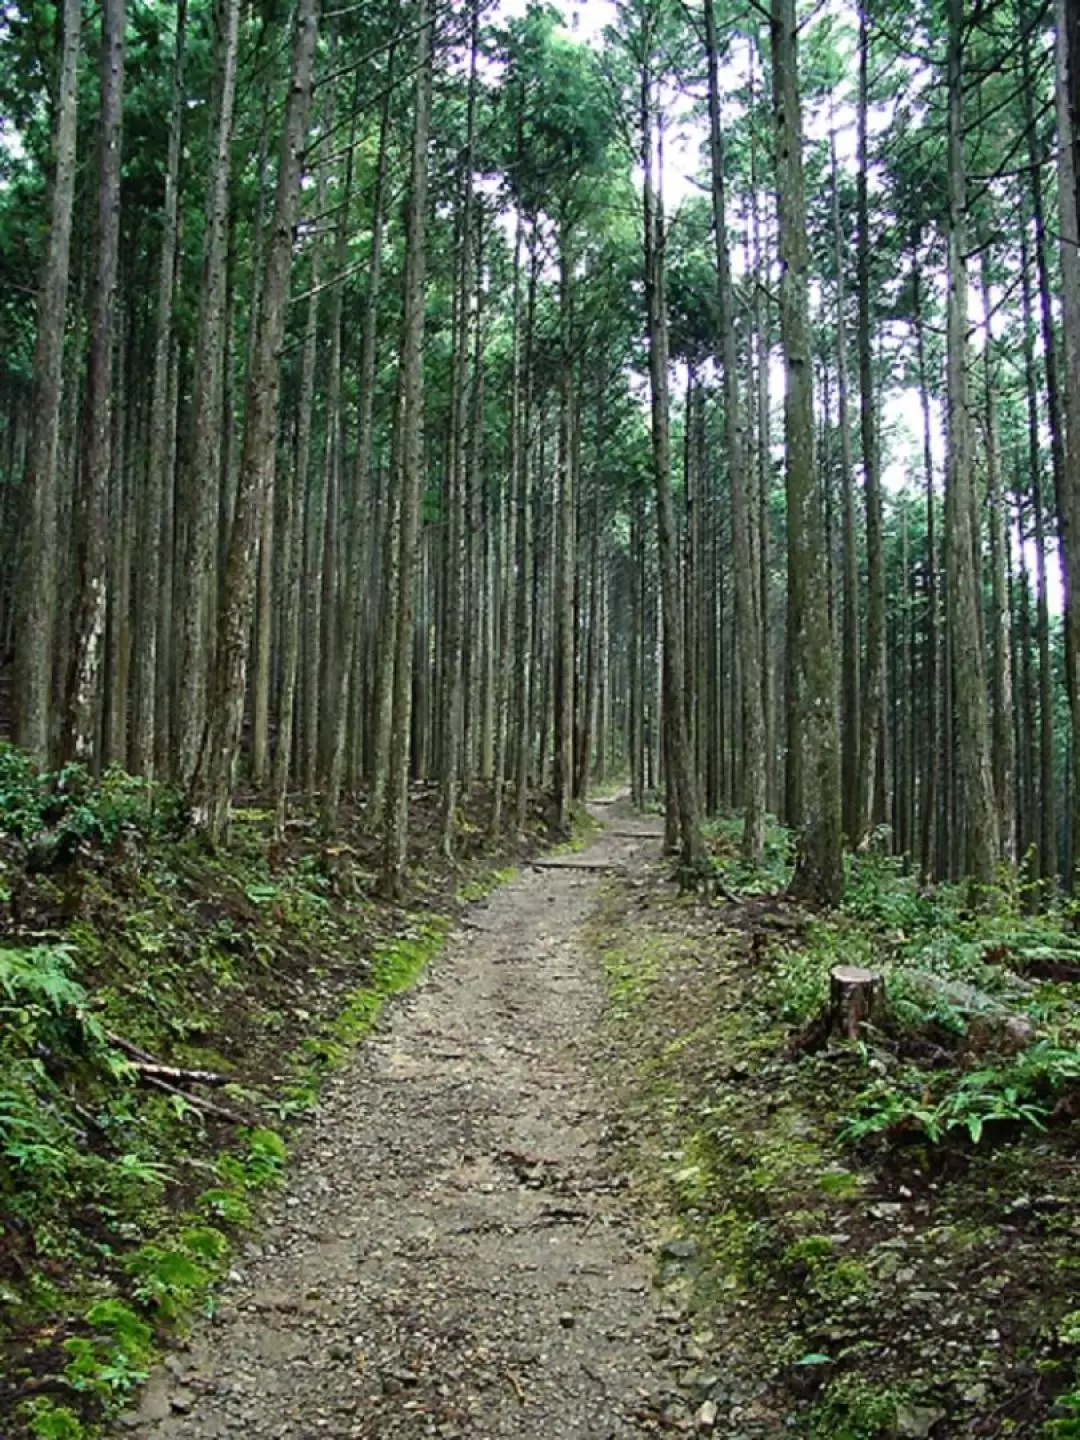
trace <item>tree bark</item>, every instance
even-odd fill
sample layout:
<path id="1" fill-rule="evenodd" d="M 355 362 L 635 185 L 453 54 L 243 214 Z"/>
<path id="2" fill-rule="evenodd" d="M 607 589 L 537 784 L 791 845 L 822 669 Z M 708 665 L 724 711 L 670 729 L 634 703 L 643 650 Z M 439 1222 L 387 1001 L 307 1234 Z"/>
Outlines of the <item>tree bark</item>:
<path id="1" fill-rule="evenodd" d="M 847 319 L 844 280 L 845 245 L 841 225 L 835 128 L 830 133 L 833 242 L 836 271 L 836 338 L 839 430 L 840 434 L 843 617 L 842 628 L 841 677 L 843 828 L 850 844 L 858 843 L 860 822 L 860 757 L 862 696 L 860 654 L 858 539 L 856 526 L 849 400 Z"/>
<path id="2" fill-rule="evenodd" d="M 64 339 L 66 325 L 76 167 L 78 68 L 81 33 L 81 0 L 63 0 L 57 90 L 54 102 L 52 140 L 51 223 L 39 293 L 29 433 L 24 483 L 27 496 L 21 570 L 16 599 L 18 634 L 15 681 L 17 742 L 45 767 L 52 757 L 52 682 L 57 594 L 57 478 L 62 410 Z"/>
<path id="3" fill-rule="evenodd" d="M 575 537 L 574 414 L 575 399 L 573 337 L 573 279 L 574 259 L 571 246 L 571 221 L 564 215 L 559 225 L 559 333 L 560 361 L 558 474 L 555 518 L 554 635 L 554 700 L 553 785 L 558 828 L 569 833 L 573 783 L 573 715 L 575 638 L 573 610 Z"/>
<path id="4" fill-rule="evenodd" d="M 463 695 L 465 634 L 464 575 L 463 571 L 466 507 L 466 445 L 468 425 L 468 383 L 470 363 L 470 335 L 474 285 L 474 160 L 478 79 L 479 11 L 477 0 L 472 0 L 470 24 L 470 61 L 466 117 L 466 141 L 461 163 L 461 198 L 458 219 L 459 259 L 456 280 L 450 410 L 450 440 L 445 509 L 444 585 L 445 607 L 441 677 L 442 748 L 439 763 L 441 794 L 441 845 L 445 857 L 453 860 L 464 723 Z"/>
<path id="5" fill-rule="evenodd" d="M 1034 522 L 1036 577 L 1036 636 L 1038 655 L 1039 722 L 1038 729 L 1039 764 L 1038 769 L 1038 872 L 1043 879 L 1055 882 L 1058 872 L 1057 793 L 1055 784 L 1054 681 L 1051 653 L 1046 553 L 1047 547 L 1041 449 L 1041 418 L 1039 413 L 1033 308 L 1030 282 L 1028 237 L 1025 227 L 1021 235 L 1021 285 L 1025 381 L 1027 394 L 1028 443 L 1028 487 Z"/>
<path id="6" fill-rule="evenodd" d="M 496 721 L 492 806 L 489 824 L 489 837 L 494 839 L 501 833 L 511 746 L 512 703 L 514 692 L 510 671 L 515 668 L 517 689 L 521 690 L 527 682 L 520 667 L 523 656 L 518 648 L 522 639 L 515 615 L 515 596 L 518 604 L 525 586 L 521 556 L 520 528 L 523 522 L 518 487 L 524 448 L 523 385 L 523 328 L 522 257 L 524 233 L 524 219 L 519 209 L 516 214 L 513 259 L 513 281 L 511 385 L 507 482 L 505 488 L 505 539 L 499 595 L 501 609 L 497 674 Z"/>
<path id="7" fill-rule="evenodd" d="M 408 836 L 414 611 L 421 496 L 424 468 L 424 436 L 423 357 L 429 138 L 431 111 L 433 24 L 430 0 L 418 0 L 416 19 L 417 29 L 416 79 L 403 305 L 403 325 L 401 350 L 402 400 L 397 420 L 400 427 L 400 508 L 397 617 L 394 651 L 388 802 L 383 851 L 383 888 L 394 897 L 403 893 Z"/>
<path id="8" fill-rule="evenodd" d="M 124 0 L 101 0 L 101 23 L 98 203 L 96 243 L 83 426 L 83 450 L 78 501 L 78 549 L 75 616 L 72 631 L 63 752 L 66 758 L 87 762 L 95 758 L 100 718 L 103 647 L 106 616 L 108 496 L 112 455 L 112 384 L 119 240 L 125 8 Z"/>
<path id="9" fill-rule="evenodd" d="M 272 224 L 252 362 L 247 384 L 243 451 L 238 479 L 235 513 L 222 592 L 208 719 L 193 790 L 196 823 L 214 845 L 221 842 L 227 827 L 231 792 L 243 721 L 248 646 L 254 596 L 254 550 L 263 506 L 270 491 L 276 454 L 281 349 L 284 339 L 293 251 L 293 235 L 299 203 L 302 156 L 306 139 L 318 28 L 319 0 L 298 0 L 292 45 L 292 56 Z"/>
<path id="10" fill-rule="evenodd" d="M 1059 519 L 1065 556 L 1066 586 L 1065 630 L 1067 653 L 1073 662 L 1066 667 L 1070 685 L 1072 779 L 1070 817 L 1070 889 L 1076 889 L 1076 868 L 1080 859 L 1080 637 L 1080 188 L 1080 3 L 1076 0 L 1056 0 L 1058 167 L 1061 242 L 1062 310 L 1065 363 L 1064 409 L 1066 424 L 1065 472 L 1059 504 Z"/>
<path id="11" fill-rule="evenodd" d="M 989 250 L 984 244 L 981 262 L 981 283 L 986 330 L 983 360 L 985 445 L 991 556 L 991 616 L 990 638 L 993 772 L 1004 858 L 1009 865 L 1017 864 L 1014 796 L 1015 758 L 1012 735 L 1014 699 L 1012 691 L 1011 621 L 1007 590 L 1006 533 L 1007 515 L 1001 475 L 1001 449 L 997 402 L 998 380 L 996 370 Z"/>
<path id="12" fill-rule="evenodd" d="M 161 632 L 162 512 L 165 487 L 172 484 L 170 398 L 170 367 L 173 344 L 173 311 L 179 243 L 178 201 L 185 94 L 184 88 L 187 0 L 177 0 L 172 90 L 162 221 L 162 241 L 159 262 L 147 473 L 139 510 L 139 563 L 137 570 L 135 664 L 133 686 L 134 708 L 131 761 L 134 772 L 152 776 L 154 768 L 156 721 L 159 657 L 158 639 Z"/>
<path id="13" fill-rule="evenodd" d="M 878 773 L 879 746 L 885 722 L 886 634 L 883 522 L 879 451 L 873 380 L 872 325 L 870 283 L 870 225 L 868 196 L 869 18 L 865 4 L 860 9 L 857 202 L 858 224 L 858 343 L 860 394 L 860 416 L 866 519 L 867 579 L 866 659 L 861 703 L 856 824 L 853 839 L 860 844 L 869 833 L 879 810 L 887 815 L 887 804 L 876 805 L 874 789 Z"/>
<path id="14" fill-rule="evenodd" d="M 222 0 L 216 13 L 218 58 L 211 146 L 212 162 L 208 194 L 198 332 L 194 360 L 191 458 L 183 482 L 187 523 L 187 550 L 178 649 L 182 669 L 178 692 L 177 765 L 179 778 L 187 786 L 193 781 L 207 722 L 207 684 L 213 649 L 211 628 L 214 606 L 220 483 L 220 448 L 229 200 L 240 0 Z"/>
<path id="15" fill-rule="evenodd" d="M 948 78 L 948 213 L 948 488 L 946 521 L 953 686 L 958 764 L 966 821 L 966 870 L 974 882 L 989 885 L 1000 856 L 1000 839 L 992 770 L 985 667 L 979 620 L 979 596 L 975 562 L 977 538 L 974 532 L 968 360 L 968 296 L 965 165 L 963 143 L 963 0 L 949 0 Z"/>
<path id="16" fill-rule="evenodd" d="M 797 69 L 795 0 L 772 0 L 772 29 L 777 186 L 781 263 L 781 324 L 787 381 L 785 405 L 786 479 L 789 538 L 789 646 L 795 647 L 794 682 L 795 741 L 800 751 L 801 791 L 797 825 L 800 833 L 792 893 L 821 904 L 837 904 L 843 895 L 843 875 L 839 747 L 835 697 L 835 665 L 829 628 L 821 496 L 814 456 L 812 350 L 809 331 L 808 264 L 801 105 Z"/>
<path id="17" fill-rule="evenodd" d="M 758 865 L 763 856 L 766 801 L 766 734 L 762 672 L 762 627 L 760 586 L 755 575 L 753 532 L 759 518 L 756 489 L 748 459 L 740 389 L 725 182 L 725 149 L 720 106 L 719 55 L 714 0 L 704 0 L 708 70 L 713 222 L 717 264 L 721 362 L 724 380 L 725 439 L 731 490 L 735 572 L 736 623 L 741 670 L 741 737 L 744 820 L 742 847 L 745 860 Z"/>
<path id="18" fill-rule="evenodd" d="M 360 668 L 356 652 L 364 587 L 363 567 L 365 555 L 362 528 L 362 501 L 369 485 L 374 431 L 374 409 L 386 204 L 392 88 L 396 49 L 392 44 L 387 61 L 387 77 L 380 120 L 379 145 L 371 203 L 372 227 L 371 250 L 364 304 L 361 349 L 358 377 L 357 450 L 355 461 L 356 489 L 343 608 L 342 653 L 334 711 L 334 733 L 330 770 L 323 792 L 322 825 L 328 835 L 336 834 L 350 723 L 350 707 L 354 718 L 360 713 Z"/>
<path id="19" fill-rule="evenodd" d="M 926 615 L 924 676 L 925 680 L 925 717 L 924 772 L 919 820 L 921 865 L 924 881 L 938 874 L 938 828 L 941 761 L 940 724 L 941 701 L 940 690 L 939 564 L 937 542 L 937 508 L 935 499 L 932 430 L 922 305 L 922 278 L 919 257 L 920 238 L 917 226 L 912 242 L 912 287 L 920 403 L 923 426 L 923 457 L 926 511 Z"/>
<path id="20" fill-rule="evenodd" d="M 669 775 L 669 794 L 677 807 L 681 863 L 684 883 L 697 883 L 704 875 L 707 863 L 701 825 L 700 801 L 683 707 L 685 684 L 685 655 L 679 587 L 677 531 L 671 482 L 670 404 L 668 389 L 669 350 L 665 266 L 666 229 L 662 195 L 657 179 L 663 172 L 661 120 L 659 137 L 654 137 L 657 116 L 651 53 L 644 58 L 641 77 L 640 116 L 644 181 L 644 253 L 651 403 L 652 465 L 657 508 L 658 553 L 663 627 L 664 724 Z"/>

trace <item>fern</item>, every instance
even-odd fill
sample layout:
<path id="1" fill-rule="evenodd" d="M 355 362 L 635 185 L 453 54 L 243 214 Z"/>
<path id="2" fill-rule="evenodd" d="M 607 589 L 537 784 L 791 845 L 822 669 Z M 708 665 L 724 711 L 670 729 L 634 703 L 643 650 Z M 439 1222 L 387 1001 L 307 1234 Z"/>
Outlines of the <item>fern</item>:
<path id="1" fill-rule="evenodd" d="M 11 1002 L 37 1004 L 55 1014 L 62 1014 L 69 1010 L 80 1011 L 88 1005 L 88 996 L 84 987 L 73 978 L 74 958 L 69 946 L 39 946 L 30 950 L 0 949 L 0 987 Z"/>

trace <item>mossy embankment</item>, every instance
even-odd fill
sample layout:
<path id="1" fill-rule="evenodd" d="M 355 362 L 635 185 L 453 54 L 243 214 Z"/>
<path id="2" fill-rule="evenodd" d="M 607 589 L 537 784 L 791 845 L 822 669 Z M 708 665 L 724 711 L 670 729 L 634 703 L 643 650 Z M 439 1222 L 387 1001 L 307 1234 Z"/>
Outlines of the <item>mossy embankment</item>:
<path id="1" fill-rule="evenodd" d="M 394 906 L 376 896 L 376 847 L 354 814 L 333 846 L 321 841 L 314 818 L 299 812 L 276 844 L 270 812 L 254 803 L 236 813 L 227 848 L 211 854 L 188 830 L 183 809 L 170 794 L 117 774 L 93 784 L 79 769 L 39 778 L 16 752 L 3 748 L 0 759 L 0 1433 L 80 1440 L 141 1381 L 161 1340 L 209 1304 L 236 1238 L 251 1224 L 260 1191 L 276 1185 L 324 1077 L 374 1025 L 386 998 L 410 986 L 439 947 L 456 913 L 505 877 L 515 848 L 492 852 L 482 842 L 486 796 L 475 792 L 463 815 L 462 859 L 451 869 L 439 859 L 433 797 L 417 795 L 410 902 Z M 544 816 L 537 811 L 523 854 L 547 838 Z"/>
<path id="2" fill-rule="evenodd" d="M 976 912 L 949 888 L 925 893 L 892 861 L 870 855 L 853 864 L 847 906 L 830 917 L 807 916 L 784 902 L 782 845 L 778 839 L 771 875 L 738 872 L 731 831 L 721 826 L 714 838 L 718 865 L 746 898 L 712 906 L 673 895 L 666 872 L 612 882 L 594 937 L 610 990 L 611 1051 L 599 1060 L 622 1084 L 627 1104 L 615 1142 L 657 1224 L 658 1284 L 684 1320 L 682 1384 L 704 1428 L 733 1440 L 796 1434 L 828 1440 L 873 1440 L 877 1437 L 1080 1436 L 1080 1123 L 1080 1004 L 1080 952 L 1068 910 L 1032 914 L 1023 895 L 1001 893 Z M 889 1022 L 857 1044 L 829 1040 L 822 1025 L 830 968 L 839 963 L 870 964 L 886 976 Z"/>

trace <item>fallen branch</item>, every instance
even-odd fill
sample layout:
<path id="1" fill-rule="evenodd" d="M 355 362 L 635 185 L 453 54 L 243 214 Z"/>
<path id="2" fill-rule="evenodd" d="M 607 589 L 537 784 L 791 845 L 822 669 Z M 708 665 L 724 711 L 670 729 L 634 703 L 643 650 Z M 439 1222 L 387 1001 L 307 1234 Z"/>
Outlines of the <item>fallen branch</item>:
<path id="1" fill-rule="evenodd" d="M 179 1083 L 223 1086 L 230 1083 L 230 1078 L 218 1072 L 166 1065 L 131 1042 L 111 1032 L 105 1032 L 109 1043 L 123 1052 L 129 1057 L 136 1072 L 142 1077 L 156 1078 Z"/>
<path id="2" fill-rule="evenodd" d="M 156 1058 L 133 1043 L 113 1032 L 106 1031 L 106 1038 L 113 1047 L 122 1051 L 130 1057 L 146 1063 L 157 1063 Z"/>
<path id="3" fill-rule="evenodd" d="M 213 1102 L 191 1094 L 155 1075 L 145 1074 L 143 1077 L 148 1084 L 168 1094 L 179 1097 L 188 1105 L 202 1112 L 236 1125 L 245 1126 L 251 1123 L 248 1119 Z"/>
<path id="4" fill-rule="evenodd" d="M 580 871 L 586 873 L 614 872 L 618 867 L 610 863 L 599 862 L 532 861 L 533 870 L 542 871 Z"/>
<path id="5" fill-rule="evenodd" d="M 169 1066 L 161 1063 L 131 1061 L 133 1067 L 138 1075 L 148 1078 L 157 1078 L 184 1084 L 200 1084 L 215 1087 L 219 1087 L 231 1083 L 229 1077 L 217 1072 Z"/>

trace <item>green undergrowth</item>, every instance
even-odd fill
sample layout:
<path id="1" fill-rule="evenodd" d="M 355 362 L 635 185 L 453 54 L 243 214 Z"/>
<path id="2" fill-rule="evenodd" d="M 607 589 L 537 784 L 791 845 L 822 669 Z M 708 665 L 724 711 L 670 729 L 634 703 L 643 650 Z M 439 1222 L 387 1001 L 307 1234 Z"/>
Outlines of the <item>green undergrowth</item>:
<path id="1" fill-rule="evenodd" d="M 299 814 L 281 845 L 273 842 L 271 812 L 257 807 L 236 811 L 227 848 L 212 854 L 188 833 L 185 809 L 170 793 L 114 772 L 95 783 L 78 768 L 40 777 L 19 753 L 0 745 L 0 1435 L 72 1440 L 93 1435 L 141 1382 L 162 1342 L 210 1307 L 236 1238 L 255 1222 L 261 1195 L 281 1182 L 295 1126 L 314 1110 L 323 1080 L 374 1027 L 388 999 L 409 988 L 441 945 L 455 912 L 510 876 L 479 852 L 451 872 L 423 848 L 424 814 L 418 812 L 414 905 L 393 906 L 374 898 L 376 850 L 355 825 L 331 848 L 320 840 L 314 822 Z M 160 1076 L 140 1067 L 147 1061 L 216 1075 L 213 1086 Z"/>
<path id="2" fill-rule="evenodd" d="M 603 828 L 602 823 L 594 818 L 584 805 L 576 804 L 573 808 L 571 816 L 571 828 L 569 837 L 551 848 L 551 853 L 555 855 L 583 852 L 590 845 Z"/>
<path id="3" fill-rule="evenodd" d="M 697 905 L 673 897 L 659 876 L 648 887 L 613 885 L 595 939 L 609 979 L 612 1063 L 627 1095 L 620 1133 L 624 1158 L 657 1220 L 657 1279 L 669 1301 L 687 1312 L 695 1358 L 683 1377 L 689 1415 L 706 1399 L 717 1406 L 717 1431 L 735 1439 L 791 1434 L 840 1440 L 898 1436 L 1080 1436 L 1080 1311 L 1080 1165 L 1080 949 L 1068 907 L 1034 912 L 1025 893 L 1001 889 L 976 913 L 948 886 L 925 892 L 891 860 L 870 854 L 851 862 L 847 904 L 828 918 L 801 915 L 768 888 L 778 860 L 732 904 Z M 885 976 L 887 1017 L 855 1043 L 832 1039 L 825 1024 L 830 970 L 839 963 L 868 966 Z M 720 866 L 738 866 L 735 832 L 717 826 L 712 842 Z"/>

